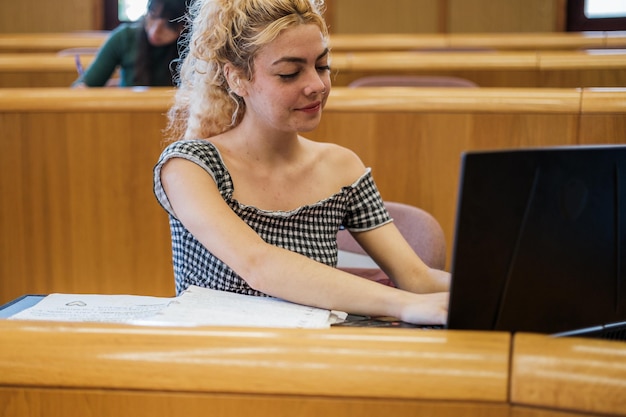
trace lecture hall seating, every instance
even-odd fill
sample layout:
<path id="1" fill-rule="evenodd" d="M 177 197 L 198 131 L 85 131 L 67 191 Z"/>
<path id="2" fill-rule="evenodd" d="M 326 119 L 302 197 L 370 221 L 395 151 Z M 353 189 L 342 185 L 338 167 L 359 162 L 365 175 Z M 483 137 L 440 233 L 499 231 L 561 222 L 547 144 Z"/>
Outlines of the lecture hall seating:
<path id="1" fill-rule="evenodd" d="M 557 51 L 437 52 L 336 52 L 332 54 L 331 65 L 333 69 L 333 86 L 346 86 L 357 78 L 373 75 L 406 74 L 421 75 L 446 75 L 470 80 L 482 87 L 543 87 L 564 88 L 587 87 L 615 87 L 626 86 L 626 50 L 573 51 Z M 59 87 L 68 86 L 78 77 L 74 56 L 61 56 L 49 53 L 24 53 L 20 54 L 0 54 L 0 88 L 39 87 Z M 89 66 L 93 55 L 82 55 L 83 67 Z"/>
<path id="2" fill-rule="evenodd" d="M 0 276 L 9 278 L 0 280 L 0 304 L 26 293 L 73 292 L 132 293 L 167 296 L 173 294 L 170 238 L 167 217 L 152 195 L 152 168 L 163 146 L 161 132 L 172 97 L 171 89 L 86 89 L 0 89 L 0 122 L 4 130 L 0 142 L 0 230 L 4 230 L 0 246 Z M 449 252 L 453 246 L 460 154 L 468 150 L 599 143 L 626 143 L 626 89 L 469 89 L 369 88 L 353 89 L 336 87 L 332 92 L 319 128 L 305 135 L 314 140 L 335 142 L 353 149 L 371 169 L 384 199 L 416 205 L 432 213 L 443 227 Z"/>
<path id="3" fill-rule="evenodd" d="M 429 33 L 383 33 L 371 34 L 331 33 L 331 45 L 334 52 L 436 50 L 525 50 L 529 51 L 548 50 L 568 50 L 614 48 L 626 48 L 626 32 L 599 31 L 597 32 L 540 32 L 482 33 L 449 33 L 445 34 Z M 31 52 L 42 52 L 55 53 L 63 49 L 81 47 L 100 47 L 110 32 L 108 31 L 88 31 L 84 32 L 52 33 L 0 33 L 0 53 Z"/>

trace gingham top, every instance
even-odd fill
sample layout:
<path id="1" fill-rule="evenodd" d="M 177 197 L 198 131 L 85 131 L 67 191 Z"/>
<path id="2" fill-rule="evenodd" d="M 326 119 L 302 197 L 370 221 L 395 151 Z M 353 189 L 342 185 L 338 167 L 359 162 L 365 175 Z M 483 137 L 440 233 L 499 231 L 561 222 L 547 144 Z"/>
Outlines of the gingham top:
<path id="1" fill-rule="evenodd" d="M 162 153 L 154 169 L 154 191 L 158 201 L 169 214 L 172 242 L 174 274 L 178 295 L 189 286 L 194 285 L 251 295 L 264 296 L 264 294 L 251 288 L 240 276 L 198 242 L 176 217 L 165 193 L 160 178 L 161 169 L 167 160 L 178 157 L 194 162 L 205 170 L 214 180 L 224 200 L 236 214 L 258 233 L 263 240 L 274 245 L 291 250 L 333 267 L 337 265 L 337 233 L 341 226 L 354 231 L 369 230 L 390 222 L 390 218 L 368 168 L 364 174 L 352 184 L 341 188 L 337 193 L 324 200 L 289 211 L 268 211 L 241 204 L 233 198 L 234 186 L 229 173 L 216 147 L 207 140 L 182 140 L 170 144 Z"/>

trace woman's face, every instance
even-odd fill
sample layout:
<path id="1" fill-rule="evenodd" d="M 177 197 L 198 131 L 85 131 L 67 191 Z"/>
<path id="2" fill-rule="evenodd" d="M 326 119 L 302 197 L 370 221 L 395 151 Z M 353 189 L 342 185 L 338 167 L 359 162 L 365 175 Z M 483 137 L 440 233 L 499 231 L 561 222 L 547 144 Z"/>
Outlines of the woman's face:
<path id="1" fill-rule="evenodd" d="M 170 25 L 167 19 L 160 17 L 160 8 L 157 8 L 157 10 L 149 11 L 145 18 L 144 24 L 149 43 L 153 46 L 163 46 L 168 45 L 176 41 L 180 35 L 181 30 L 177 29 Z"/>
<path id="2" fill-rule="evenodd" d="M 245 118 L 250 118 L 261 127 L 282 131 L 297 132 L 311 131 L 317 127 L 331 87 L 328 47 L 318 27 L 313 24 L 305 24 L 286 29 L 271 43 L 261 48 L 254 61 L 254 70 L 252 81 L 245 81 L 242 95 L 246 103 Z"/>

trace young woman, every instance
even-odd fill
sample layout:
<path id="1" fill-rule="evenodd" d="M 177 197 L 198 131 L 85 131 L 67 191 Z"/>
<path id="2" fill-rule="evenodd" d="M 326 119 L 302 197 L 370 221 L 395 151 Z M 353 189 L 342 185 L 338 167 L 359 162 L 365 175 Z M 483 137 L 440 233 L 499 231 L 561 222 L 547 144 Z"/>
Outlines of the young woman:
<path id="1" fill-rule="evenodd" d="M 189 50 L 184 59 L 175 103 L 170 112 L 170 134 L 174 140 L 163 152 L 154 170 L 155 194 L 170 216 L 176 286 L 179 293 L 192 284 L 252 295 L 270 295 L 301 304 L 374 316 L 393 316 L 412 323 L 442 324 L 447 316 L 449 273 L 428 269 L 403 238 L 388 215 L 369 170 L 353 152 L 336 145 L 308 140 L 298 133 L 316 129 L 331 88 L 327 29 L 322 17 L 322 0 L 196 0 L 193 6 Z M 336 235 L 341 225 L 346 226 L 377 263 L 393 279 L 398 288 L 388 287 L 338 270 Z"/>
<path id="2" fill-rule="evenodd" d="M 173 86 L 173 70 L 179 57 L 179 48 L 178 41 L 184 29 L 184 17 L 186 13 L 186 3 L 190 0 L 149 0 L 146 15 L 137 22 L 120 24 L 110 35 L 87 70 L 73 83 L 73 87 L 101 87 L 107 84 L 118 68 L 120 73 L 119 87 L 135 86 Z"/>

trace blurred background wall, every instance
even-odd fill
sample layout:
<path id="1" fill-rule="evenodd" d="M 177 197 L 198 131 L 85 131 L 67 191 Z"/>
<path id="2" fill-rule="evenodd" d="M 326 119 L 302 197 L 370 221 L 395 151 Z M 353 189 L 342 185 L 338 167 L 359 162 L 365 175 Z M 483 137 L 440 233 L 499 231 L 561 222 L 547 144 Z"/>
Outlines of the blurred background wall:
<path id="1" fill-rule="evenodd" d="M 332 33 L 464 33 L 487 32 L 556 32 L 565 30 L 566 0 L 327 0 L 327 19 Z M 118 0 L 1 0 L 0 5 L 0 32 L 9 33 L 87 31 L 106 29 L 104 9 Z"/>

